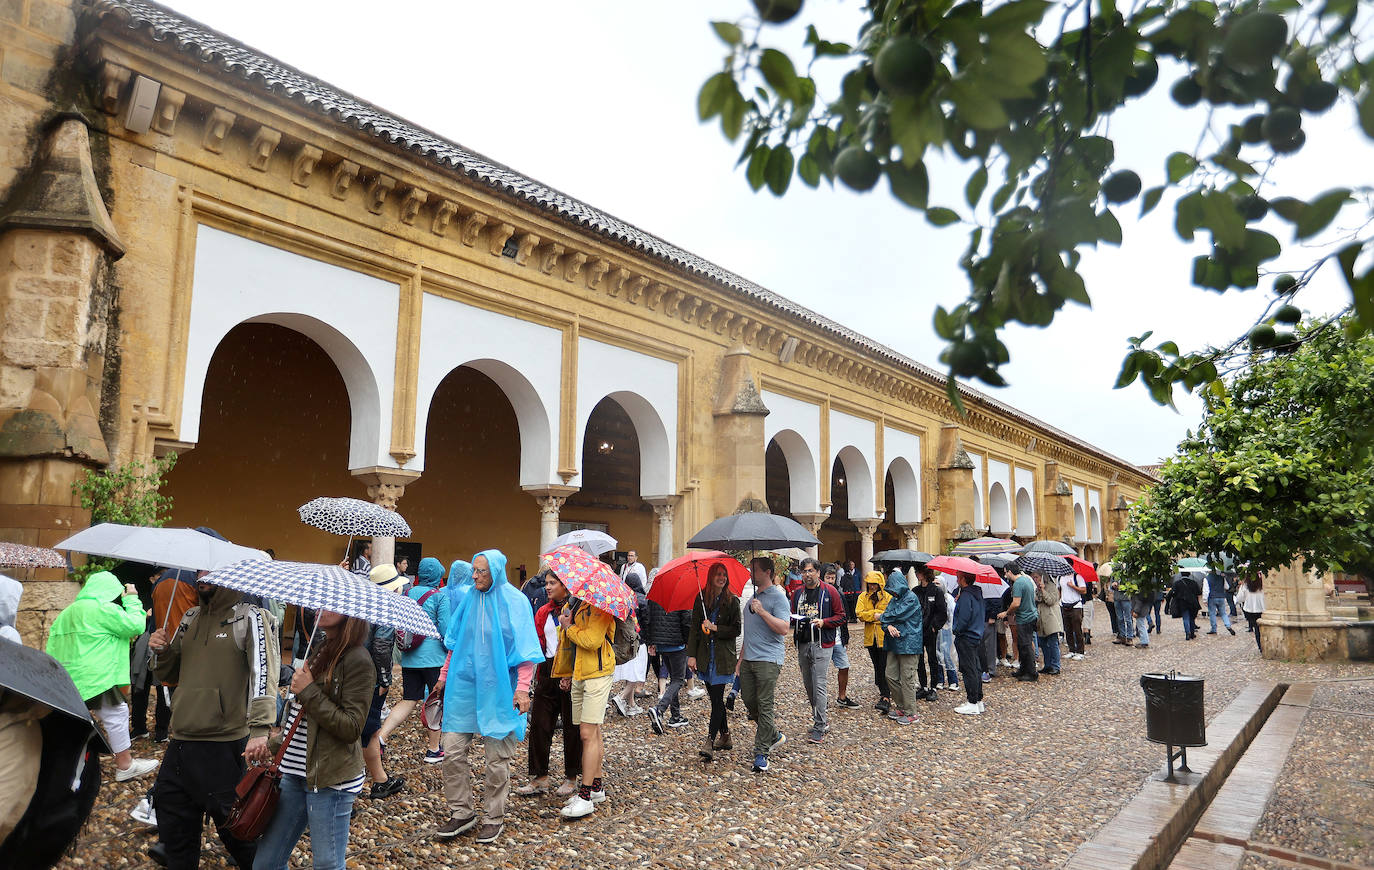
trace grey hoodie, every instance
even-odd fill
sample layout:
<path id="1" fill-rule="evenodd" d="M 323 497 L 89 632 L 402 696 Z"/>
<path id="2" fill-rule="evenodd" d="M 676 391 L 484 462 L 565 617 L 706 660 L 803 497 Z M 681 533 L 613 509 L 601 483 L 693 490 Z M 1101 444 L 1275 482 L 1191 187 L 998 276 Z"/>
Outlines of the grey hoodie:
<path id="1" fill-rule="evenodd" d="M 4 575 L 0 575 L 0 638 L 17 643 L 23 642 L 16 628 L 17 611 L 23 590 L 22 584 Z"/>

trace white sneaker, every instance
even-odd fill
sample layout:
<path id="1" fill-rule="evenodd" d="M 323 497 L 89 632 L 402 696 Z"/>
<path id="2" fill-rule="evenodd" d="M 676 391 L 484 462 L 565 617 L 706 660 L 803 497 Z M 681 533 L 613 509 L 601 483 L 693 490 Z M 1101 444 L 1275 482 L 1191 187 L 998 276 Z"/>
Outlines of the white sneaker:
<path id="1" fill-rule="evenodd" d="M 985 712 L 985 702 L 981 701 L 977 703 L 978 711 L 980 714 Z"/>
<path id="2" fill-rule="evenodd" d="M 690 690 L 687 694 L 688 698 L 693 700 L 702 698 L 706 696 L 707 692 L 703 687 L 698 686 Z"/>
<path id="3" fill-rule="evenodd" d="M 981 713 L 981 711 L 978 704 L 966 702 L 955 708 L 954 712 L 965 715 L 977 715 Z"/>
<path id="4" fill-rule="evenodd" d="M 117 769 L 115 778 L 119 783 L 144 776 L 157 770 L 159 762 L 153 759 L 140 759 L 136 758 L 131 761 L 130 767 L 126 769 Z"/>
<path id="5" fill-rule="evenodd" d="M 583 799 L 580 795 L 575 794 L 569 802 L 560 810 L 560 814 L 563 818 L 570 819 L 582 818 L 592 814 L 595 810 L 595 802 Z"/>
<path id="6" fill-rule="evenodd" d="M 131 818 L 144 825 L 151 827 L 157 827 L 157 822 L 155 812 L 146 797 L 140 799 L 138 803 L 130 814 Z"/>
<path id="7" fill-rule="evenodd" d="M 604 790 L 590 792 L 590 803 L 597 804 L 606 800 L 606 794 Z M 575 801 L 580 800 L 580 794 L 575 790 L 565 802 L 565 806 L 569 806 Z"/>
<path id="8" fill-rule="evenodd" d="M 1076 653 L 1069 656 L 1074 660 L 1083 660 L 1085 657 L 1085 655 L 1080 653 Z"/>

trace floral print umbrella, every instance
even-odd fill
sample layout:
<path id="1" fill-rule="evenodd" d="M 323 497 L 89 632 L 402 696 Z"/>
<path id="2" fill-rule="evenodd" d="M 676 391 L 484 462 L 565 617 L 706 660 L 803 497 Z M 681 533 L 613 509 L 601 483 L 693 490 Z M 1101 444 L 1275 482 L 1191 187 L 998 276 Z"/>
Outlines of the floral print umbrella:
<path id="1" fill-rule="evenodd" d="M 0 542 L 0 567 L 14 567 L 35 568 L 39 567 L 58 568 L 67 568 L 67 559 L 57 550 L 8 542 Z"/>
<path id="2" fill-rule="evenodd" d="M 548 566 L 567 588 L 570 595 L 580 599 L 589 605 L 621 619 L 627 619 L 636 609 L 636 595 L 615 573 L 608 565 L 575 545 L 560 546 L 540 556 L 546 560 Z"/>

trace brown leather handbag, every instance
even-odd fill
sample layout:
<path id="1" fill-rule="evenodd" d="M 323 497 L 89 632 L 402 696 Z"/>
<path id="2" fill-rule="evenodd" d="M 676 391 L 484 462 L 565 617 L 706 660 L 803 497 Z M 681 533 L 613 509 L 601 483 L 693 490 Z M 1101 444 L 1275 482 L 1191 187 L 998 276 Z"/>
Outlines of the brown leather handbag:
<path id="1" fill-rule="evenodd" d="M 225 829 L 237 839 L 250 842 L 258 839 L 263 833 L 273 817 L 279 800 L 282 775 L 280 769 L 282 759 L 304 714 L 303 708 L 297 714 L 286 734 L 272 762 L 266 765 L 253 765 L 244 775 L 236 787 L 236 800 L 225 824 Z"/>

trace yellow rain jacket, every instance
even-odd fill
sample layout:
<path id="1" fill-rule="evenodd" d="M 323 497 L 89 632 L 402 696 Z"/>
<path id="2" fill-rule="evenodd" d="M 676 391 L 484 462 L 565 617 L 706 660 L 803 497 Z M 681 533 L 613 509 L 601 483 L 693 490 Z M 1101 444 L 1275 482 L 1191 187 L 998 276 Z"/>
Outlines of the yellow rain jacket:
<path id="1" fill-rule="evenodd" d="M 884 648 L 884 632 L 879 620 L 891 599 L 891 595 L 884 589 L 885 581 L 882 574 L 876 571 L 870 571 L 864 578 L 864 589 L 859 595 L 856 605 L 856 616 L 864 625 L 864 647 Z M 867 587 L 875 583 L 879 588 L 876 601 Z"/>

